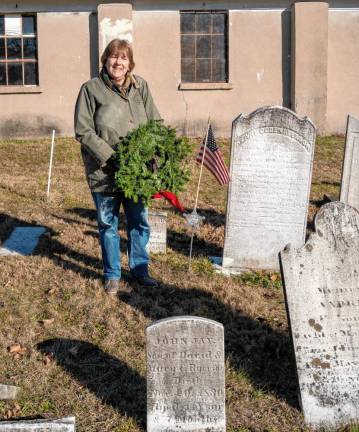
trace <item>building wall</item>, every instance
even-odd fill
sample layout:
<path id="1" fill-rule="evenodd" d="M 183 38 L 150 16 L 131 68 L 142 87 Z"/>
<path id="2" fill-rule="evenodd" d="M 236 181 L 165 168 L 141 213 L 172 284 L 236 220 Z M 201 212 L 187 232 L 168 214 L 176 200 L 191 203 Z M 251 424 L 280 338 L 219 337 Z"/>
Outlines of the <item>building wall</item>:
<path id="1" fill-rule="evenodd" d="M 73 135 L 73 111 L 75 102 L 81 83 L 89 79 L 91 67 L 90 54 L 90 16 L 89 12 L 73 13 L 42 12 L 37 15 L 38 39 L 39 88 L 35 89 L 36 93 L 13 93 L 1 94 L 2 91 L 11 91 L 11 89 L 0 89 L 0 103 L 3 108 L 0 117 L 0 136 L 26 136 L 51 134 L 52 129 L 56 129 L 58 134 L 67 135 Z M 24 88 L 25 92 L 33 89 Z"/>
<path id="2" fill-rule="evenodd" d="M 283 99 L 282 72 L 282 34 L 281 29 L 282 11 L 235 11 L 229 11 L 229 81 L 233 87 L 227 90 L 180 90 L 179 85 L 181 80 L 180 51 L 180 19 L 178 11 L 156 12 L 155 20 L 152 13 L 145 11 L 134 11 L 134 46 L 137 66 L 135 70 L 149 81 L 158 107 L 166 121 L 176 125 L 190 135 L 202 135 L 208 118 L 210 116 L 218 134 L 228 136 L 230 132 L 232 120 L 242 112 L 250 112 L 260 106 L 269 105 L 282 105 Z"/>
<path id="3" fill-rule="evenodd" d="M 359 9 L 333 9 L 329 11 L 328 30 L 328 95 L 327 118 L 327 133 L 342 133 L 345 131 L 347 116 L 349 113 L 359 118 L 359 87 L 358 83 L 359 75 L 359 58 L 358 54 L 359 40 Z"/>
<path id="4" fill-rule="evenodd" d="M 203 135 L 207 118 L 211 117 L 217 136 L 229 136 L 233 119 L 243 112 L 248 113 L 263 105 L 283 105 L 291 108 L 290 92 L 291 80 L 291 2 L 286 0 L 208 2 L 163 0 L 134 0 L 132 13 L 134 45 L 136 67 L 135 71 L 149 82 L 154 98 L 165 121 L 176 126 L 185 133 L 191 135 Z M 97 73 L 98 57 L 98 34 L 97 11 L 98 5 L 112 1 L 83 0 L 73 1 L 46 0 L 36 1 L 25 0 L 18 2 L 16 10 L 13 3 L 5 1 L 0 6 L 0 13 L 38 12 L 39 71 L 40 87 L 36 93 L 9 93 L 8 89 L 0 89 L 0 104 L 2 108 L 0 119 L 0 136 L 46 135 L 55 128 L 60 135 L 73 135 L 73 109 L 80 85 Z M 223 90 L 205 89 L 180 90 L 180 21 L 179 10 L 229 10 L 229 88 Z M 359 70 L 356 52 L 359 40 L 359 9 L 348 8 L 338 11 L 335 1 L 329 11 L 328 26 L 328 75 L 327 122 L 323 133 L 344 132 L 347 112 L 359 116 L 356 80 Z"/>

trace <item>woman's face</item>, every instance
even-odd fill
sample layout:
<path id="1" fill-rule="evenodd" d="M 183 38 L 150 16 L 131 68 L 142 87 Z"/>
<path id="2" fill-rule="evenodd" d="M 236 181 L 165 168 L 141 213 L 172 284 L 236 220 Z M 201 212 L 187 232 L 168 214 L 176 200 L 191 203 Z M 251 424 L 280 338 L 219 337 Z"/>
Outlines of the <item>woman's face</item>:
<path id="1" fill-rule="evenodd" d="M 117 84 L 121 84 L 124 82 L 126 74 L 129 69 L 129 60 L 127 55 L 125 51 L 121 51 L 108 57 L 106 64 L 106 68 L 111 79 Z"/>

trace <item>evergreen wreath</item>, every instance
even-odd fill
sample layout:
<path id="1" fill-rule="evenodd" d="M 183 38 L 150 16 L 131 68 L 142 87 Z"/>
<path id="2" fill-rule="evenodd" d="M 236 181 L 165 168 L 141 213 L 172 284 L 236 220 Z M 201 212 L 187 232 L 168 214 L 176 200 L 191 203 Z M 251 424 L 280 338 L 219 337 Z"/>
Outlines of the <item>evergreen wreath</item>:
<path id="1" fill-rule="evenodd" d="M 170 191 L 176 194 L 183 190 L 190 177 L 190 171 L 185 166 L 185 159 L 191 152 L 191 147 L 187 138 L 177 137 L 175 129 L 164 125 L 158 121 L 151 120 L 131 131 L 119 141 L 117 152 L 119 168 L 115 175 L 115 182 L 117 186 L 124 194 L 126 198 L 130 198 L 135 202 L 141 199 L 147 207 L 153 194 L 161 191 Z"/>

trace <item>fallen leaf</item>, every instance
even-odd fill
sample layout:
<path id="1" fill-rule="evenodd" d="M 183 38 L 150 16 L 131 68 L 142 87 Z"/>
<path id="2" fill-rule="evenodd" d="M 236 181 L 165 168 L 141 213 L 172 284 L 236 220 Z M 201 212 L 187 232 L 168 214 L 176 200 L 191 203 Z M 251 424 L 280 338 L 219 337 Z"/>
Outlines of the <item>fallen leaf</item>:
<path id="1" fill-rule="evenodd" d="M 45 354 L 43 357 L 43 362 L 45 366 L 48 366 L 53 360 L 53 356 L 50 352 L 49 354 Z"/>
<path id="2" fill-rule="evenodd" d="M 25 354 L 27 350 L 26 347 L 25 347 L 19 343 L 17 343 L 10 345 L 8 348 L 8 352 L 12 354 L 19 355 L 21 355 Z"/>
<path id="3" fill-rule="evenodd" d="M 276 274 L 272 274 L 270 277 L 270 279 L 274 282 L 278 280 L 278 275 Z"/>
<path id="4" fill-rule="evenodd" d="M 38 321 L 40 325 L 46 326 L 50 325 L 54 322 L 54 318 L 50 318 L 52 319 L 45 319 Z"/>

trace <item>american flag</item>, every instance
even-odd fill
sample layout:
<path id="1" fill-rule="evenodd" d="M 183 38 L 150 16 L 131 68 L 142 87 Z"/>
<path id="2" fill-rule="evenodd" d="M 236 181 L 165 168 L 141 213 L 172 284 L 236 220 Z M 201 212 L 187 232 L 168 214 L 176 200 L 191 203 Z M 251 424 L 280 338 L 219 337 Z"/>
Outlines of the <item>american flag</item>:
<path id="1" fill-rule="evenodd" d="M 216 144 L 213 133 L 211 125 L 209 125 L 207 137 L 203 142 L 199 151 L 196 157 L 196 161 L 199 163 L 202 163 L 203 154 L 206 146 L 203 164 L 215 177 L 221 185 L 225 185 L 229 183 L 230 179 L 228 170 L 225 165 L 224 160 L 219 148 Z"/>

